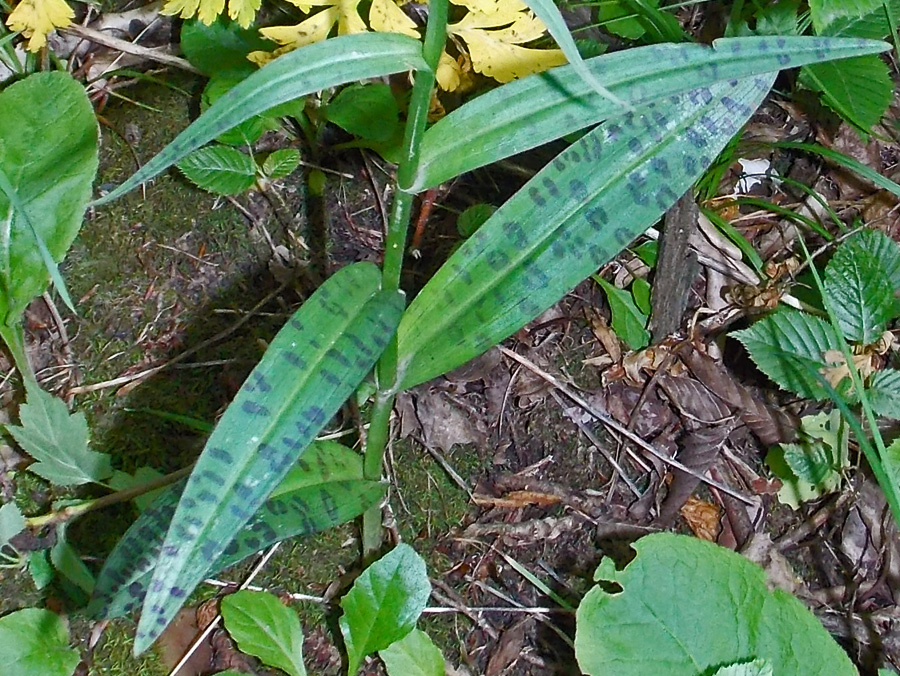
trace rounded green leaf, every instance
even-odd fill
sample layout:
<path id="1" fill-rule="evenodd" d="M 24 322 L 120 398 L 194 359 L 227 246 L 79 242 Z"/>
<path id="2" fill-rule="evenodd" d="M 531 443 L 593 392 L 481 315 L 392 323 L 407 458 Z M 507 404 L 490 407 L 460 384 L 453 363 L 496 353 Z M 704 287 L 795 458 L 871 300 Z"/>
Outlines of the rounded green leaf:
<path id="1" fill-rule="evenodd" d="M 4 178 L 0 197 L 0 322 L 8 324 L 15 322 L 32 299 L 45 291 L 52 276 L 47 264 L 61 261 L 79 231 L 98 164 L 98 128 L 93 109 L 81 84 L 62 71 L 34 74 L 5 88 L 0 94 L 0 173 Z M 45 246 L 46 258 L 40 251 Z"/>
<path id="2" fill-rule="evenodd" d="M 443 676 L 446 672 L 443 655 L 427 634 L 421 630 L 416 629 L 378 653 L 384 663 L 389 676 Z"/>
<path id="3" fill-rule="evenodd" d="M 323 112 L 326 119 L 352 134 L 368 141 L 384 143 L 392 139 L 399 121 L 399 107 L 389 85 L 381 83 L 356 84 L 346 87 L 325 107 Z"/>
<path id="4" fill-rule="evenodd" d="M 68 630 L 58 615 L 47 610 L 35 608 L 28 608 L 8 614 L 0 619 L 0 654 L 2 660 L 4 676 L 71 676 L 80 660 L 79 653 L 68 645 Z"/>
<path id="5" fill-rule="evenodd" d="M 271 593 L 242 590 L 224 597 L 221 603 L 221 611 L 227 630 L 242 652 L 258 657 L 264 664 L 280 669 L 293 676 L 307 676 L 302 656 L 303 634 L 298 616 Z"/>
<path id="6" fill-rule="evenodd" d="M 696 538 L 658 533 L 635 542 L 636 558 L 621 571 L 602 565 L 597 574 L 622 588 L 620 592 L 610 594 L 597 586 L 586 595 L 577 611 L 575 647 L 579 667 L 589 676 L 646 676 L 653 673 L 669 676 L 694 676 L 714 672 L 718 666 L 765 660 L 775 674 L 802 674 L 806 676 L 851 676 L 857 673 L 848 657 L 817 620 L 797 599 L 781 590 L 769 591 L 763 569 L 733 552 Z"/>
<path id="7" fill-rule="evenodd" d="M 385 556 L 368 567 L 355 582 L 353 586 L 340 602 L 344 612 L 339 621 L 347 649 L 349 664 L 348 673 L 355 674 L 366 655 L 382 650 L 406 636 L 414 627 L 426 605 L 431 592 L 431 587 L 424 560 L 407 544 L 400 544 Z"/>

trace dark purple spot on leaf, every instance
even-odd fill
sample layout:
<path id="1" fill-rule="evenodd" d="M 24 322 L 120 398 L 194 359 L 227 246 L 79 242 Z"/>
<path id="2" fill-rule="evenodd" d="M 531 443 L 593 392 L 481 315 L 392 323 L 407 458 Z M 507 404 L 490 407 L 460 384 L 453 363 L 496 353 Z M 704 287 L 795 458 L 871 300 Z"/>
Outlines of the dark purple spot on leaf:
<path id="1" fill-rule="evenodd" d="M 671 174 L 668 164 L 665 158 L 659 157 L 658 156 L 651 159 L 651 168 L 653 172 L 665 178 L 669 178 Z"/>
<path id="2" fill-rule="evenodd" d="M 218 461 L 229 464 L 233 462 L 233 458 L 231 454 L 224 449 L 220 447 L 213 447 L 209 449 L 208 453 L 211 458 Z"/>
<path id="3" fill-rule="evenodd" d="M 531 199 L 537 206 L 542 207 L 546 205 L 546 201 L 537 188 L 532 186 L 529 190 L 528 194 Z"/>
<path id="4" fill-rule="evenodd" d="M 242 407 L 242 411 L 250 415 L 257 416 L 269 416 L 270 412 L 267 407 L 257 402 L 248 400 L 243 402 Z"/>
<path id="5" fill-rule="evenodd" d="M 569 190 L 571 195 L 578 203 L 582 203 L 586 201 L 588 196 L 587 186 L 581 180 L 574 179 L 569 182 Z"/>

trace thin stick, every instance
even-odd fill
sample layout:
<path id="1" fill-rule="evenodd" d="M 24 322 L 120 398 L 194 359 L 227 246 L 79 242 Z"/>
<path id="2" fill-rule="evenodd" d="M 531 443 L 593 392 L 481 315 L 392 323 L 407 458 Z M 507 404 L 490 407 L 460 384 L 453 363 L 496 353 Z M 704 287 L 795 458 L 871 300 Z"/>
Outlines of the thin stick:
<path id="1" fill-rule="evenodd" d="M 541 369 L 526 358 L 500 345 L 499 349 L 503 354 L 521 364 L 553 386 L 583 408 L 598 420 L 621 434 L 638 446 L 664 463 L 689 474 L 747 504 L 754 505 L 754 501 L 729 487 L 706 476 L 667 456 L 608 415 L 592 407 L 586 400 L 564 385 L 555 377 Z"/>
<path id="2" fill-rule="evenodd" d="M 175 56 L 157 48 L 148 48 L 107 34 L 101 31 L 73 24 L 63 30 L 65 32 L 118 51 L 179 68 L 197 74 L 202 74 L 185 59 Z"/>

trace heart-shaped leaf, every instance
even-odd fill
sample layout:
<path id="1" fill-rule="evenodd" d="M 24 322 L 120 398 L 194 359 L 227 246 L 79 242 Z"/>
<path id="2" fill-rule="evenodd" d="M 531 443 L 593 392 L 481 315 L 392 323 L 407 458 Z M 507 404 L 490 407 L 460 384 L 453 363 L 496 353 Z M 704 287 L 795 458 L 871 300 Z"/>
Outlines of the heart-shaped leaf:
<path id="1" fill-rule="evenodd" d="M 272 492 L 269 498 L 244 527 L 210 569 L 210 573 L 216 573 L 277 542 L 292 537 L 320 532 L 355 518 L 382 499 L 385 489 L 382 483 L 363 479 L 362 456 L 334 441 L 316 441 Z M 166 532 L 186 483 L 185 479 L 166 490 L 131 526 L 108 557 L 98 578 L 88 613 L 102 620 L 123 616 L 137 609 L 144 599 Z"/>
<path id="2" fill-rule="evenodd" d="M 456 251 L 409 306 L 398 330 L 399 388 L 409 388 L 465 363 L 523 326 L 620 251 L 645 230 L 690 187 L 761 102 L 774 77 L 765 77 L 719 84 L 647 106 L 630 115 L 592 131 L 564 151 L 509 200 Z"/>
<path id="3" fill-rule="evenodd" d="M 595 92 L 571 64 L 512 82 L 482 95 L 443 118 L 425 133 L 420 150 L 419 167 L 409 186 L 401 186 L 412 192 L 422 191 L 463 173 L 538 146 L 597 123 L 624 115 L 627 111 L 613 101 Z M 884 51 L 890 47 L 882 42 L 860 40 L 801 37 L 747 37 L 715 40 L 712 48 L 699 44 L 664 44 L 626 50 L 585 60 L 591 73 L 605 85 L 612 94 L 635 108 L 701 87 L 796 66 Z"/>
<path id="4" fill-rule="evenodd" d="M 281 56 L 243 80 L 215 102 L 205 113 L 180 134 L 162 151 L 120 186 L 93 204 L 99 205 L 115 199 L 162 172 L 195 150 L 246 120 L 285 102 L 334 86 L 414 69 L 427 68 L 421 54 L 422 46 L 419 41 L 404 35 L 380 33 L 364 33 L 336 37 Z"/>
<path id="5" fill-rule="evenodd" d="M 28 303 L 47 288 L 52 274 L 58 287 L 60 283 L 56 263 L 62 260 L 80 228 L 98 164 L 98 131 L 93 109 L 82 85 L 66 73 L 57 71 L 32 75 L 5 88 L 0 95 L 0 196 L 0 323 L 11 324 L 17 322 Z"/>
<path id="6" fill-rule="evenodd" d="M 253 370 L 212 433 L 192 473 L 169 527 L 144 604 L 135 642 L 135 653 L 140 653 L 156 639 L 191 592 L 304 451 L 374 365 L 397 326 L 404 303 L 402 291 L 380 291 L 380 270 L 371 263 L 356 263 L 337 272 L 308 299 L 273 340 L 258 366 Z"/>

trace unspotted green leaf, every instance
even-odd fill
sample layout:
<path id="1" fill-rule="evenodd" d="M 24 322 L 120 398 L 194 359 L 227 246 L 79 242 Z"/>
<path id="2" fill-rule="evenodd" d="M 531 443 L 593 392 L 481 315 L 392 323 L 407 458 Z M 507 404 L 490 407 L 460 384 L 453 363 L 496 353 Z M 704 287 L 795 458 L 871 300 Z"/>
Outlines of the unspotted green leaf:
<path id="1" fill-rule="evenodd" d="M 389 676 L 442 676 L 446 673 L 443 655 L 426 633 L 418 629 L 414 629 L 402 639 L 379 651 L 379 655 L 384 663 Z"/>
<path id="2" fill-rule="evenodd" d="M 714 676 L 774 676 L 771 665 L 765 660 L 760 659 L 748 662 L 723 667 L 717 670 Z"/>
<path id="3" fill-rule="evenodd" d="M 648 316 L 637 307 L 631 294 L 614 286 L 599 276 L 594 276 L 595 281 L 599 284 L 606 294 L 612 316 L 611 325 L 616 335 L 620 338 L 633 350 L 641 349 L 649 344 L 650 334 L 646 328 Z"/>
<path id="4" fill-rule="evenodd" d="M 735 553 L 700 539 L 670 534 L 654 534 L 641 539 L 633 546 L 638 555 L 622 570 L 616 570 L 610 559 L 604 559 L 594 578 L 614 583 L 621 591 L 612 594 L 599 585 L 588 592 L 580 604 L 576 617 L 575 653 L 580 667 L 588 676 L 646 676 L 650 674 L 685 676 L 714 672 L 720 665 L 733 665 L 758 659 L 768 661 L 774 674 L 803 674 L 807 676 L 855 676 L 856 668 L 815 617 L 796 599 L 782 590 L 769 591 L 763 569 Z"/>
<path id="5" fill-rule="evenodd" d="M 890 104 L 893 94 L 893 83 L 887 66 L 877 55 L 867 55 L 850 59 L 807 66 L 802 69 L 800 81 L 806 86 L 822 93 L 823 101 L 838 114 L 867 133 L 874 125 L 878 123 Z"/>
<path id="6" fill-rule="evenodd" d="M 276 597 L 270 593 L 243 590 L 227 596 L 221 601 L 221 611 L 226 628 L 241 650 L 260 659 L 264 664 L 280 669 L 293 676 L 307 676 L 302 656 L 303 634 L 297 614 L 288 608 Z"/>
<path id="7" fill-rule="evenodd" d="M 265 160 L 262 169 L 264 174 L 271 179 L 276 179 L 283 178 L 289 175 L 299 166 L 300 160 L 300 152 L 294 148 L 277 149 L 269 154 Z"/>
<path id="8" fill-rule="evenodd" d="M 866 391 L 872 408 L 877 414 L 900 421 L 900 371 L 893 369 L 885 369 L 874 374 Z"/>
<path id="9" fill-rule="evenodd" d="M 186 157 L 177 164 L 179 168 L 189 180 L 204 190 L 223 195 L 238 195 L 251 188 L 256 180 L 256 165 L 251 157 L 235 148 L 218 145 L 199 149 Z"/>
<path id="10" fill-rule="evenodd" d="M 18 506 L 13 502 L 4 503 L 0 509 L 0 547 L 1 549 L 9 540 L 26 528 L 26 524 L 24 516 Z"/>
<path id="11" fill-rule="evenodd" d="M 7 430 L 21 447 L 37 461 L 29 466 L 29 470 L 57 485 L 76 485 L 103 481 L 112 475 L 109 455 L 89 450 L 87 422 L 82 411 L 70 414 L 64 402 L 36 386 L 29 386 L 26 401 L 19 409 L 20 426 L 6 425 Z"/>
<path id="12" fill-rule="evenodd" d="M 368 141 L 384 143 L 391 140 L 399 123 L 399 107 L 388 85 L 383 83 L 353 84 L 341 90 L 323 110 L 326 119 L 354 135 Z"/>
<path id="13" fill-rule="evenodd" d="M 4 676 L 71 676 L 80 660 L 79 653 L 68 645 L 68 630 L 58 615 L 47 610 L 35 608 L 28 608 L 8 614 L 0 619 L 0 652 L 2 656 Z"/>
<path id="14" fill-rule="evenodd" d="M 384 649 L 405 636 L 413 629 L 429 598 L 431 588 L 424 561 L 412 548 L 405 544 L 401 544 L 364 571 L 341 601 L 341 606 L 344 612 L 340 619 L 340 625 L 347 649 L 349 665 L 348 673 L 355 674 L 367 655 Z"/>

